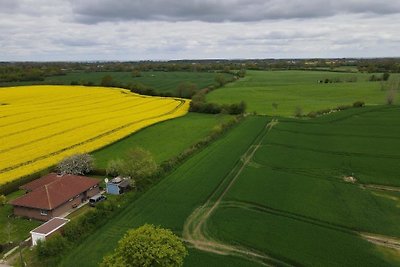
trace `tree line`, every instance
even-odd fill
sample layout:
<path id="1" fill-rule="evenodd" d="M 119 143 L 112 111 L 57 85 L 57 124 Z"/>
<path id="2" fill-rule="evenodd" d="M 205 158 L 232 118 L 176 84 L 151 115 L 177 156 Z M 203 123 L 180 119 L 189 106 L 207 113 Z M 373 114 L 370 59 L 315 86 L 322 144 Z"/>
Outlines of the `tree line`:
<path id="1" fill-rule="evenodd" d="M 115 72 L 134 72 L 139 73 L 142 71 L 167 71 L 165 72 L 178 71 L 203 72 L 208 71 L 235 72 L 246 69 L 251 70 L 318 70 L 346 72 L 346 68 L 342 69 L 338 67 L 353 67 L 358 71 L 372 73 L 400 73 L 400 58 L 378 58 L 370 59 L 348 58 L 333 58 L 335 59 L 324 58 L 310 59 L 259 59 L 225 60 L 218 59 L 210 60 L 181 60 L 159 61 L 129 61 L 125 62 L 113 61 L 77 62 L 0 62 L 0 82 L 31 81 L 42 81 L 46 76 L 61 75 L 71 72 L 102 72 L 106 71 Z"/>

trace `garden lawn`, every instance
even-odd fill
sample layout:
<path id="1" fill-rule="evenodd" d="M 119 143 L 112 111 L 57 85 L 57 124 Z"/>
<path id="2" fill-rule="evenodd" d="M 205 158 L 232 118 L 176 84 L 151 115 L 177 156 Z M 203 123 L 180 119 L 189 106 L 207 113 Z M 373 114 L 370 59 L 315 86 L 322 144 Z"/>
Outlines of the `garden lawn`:
<path id="1" fill-rule="evenodd" d="M 17 244 L 30 236 L 29 232 L 41 224 L 41 222 L 34 220 L 25 219 L 12 216 L 13 212 L 13 207 L 9 204 L 5 204 L 4 206 L 0 206 L 0 245 L 8 242 L 12 242 L 15 244 Z M 7 202 L 8 202 L 24 194 L 23 190 L 19 190 L 7 196 Z"/>

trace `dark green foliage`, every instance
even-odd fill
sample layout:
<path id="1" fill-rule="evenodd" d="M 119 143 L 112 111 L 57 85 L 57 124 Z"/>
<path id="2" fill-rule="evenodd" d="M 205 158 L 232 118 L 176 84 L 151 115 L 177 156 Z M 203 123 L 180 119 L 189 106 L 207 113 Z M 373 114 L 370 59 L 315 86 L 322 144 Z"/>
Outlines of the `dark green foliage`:
<path id="1" fill-rule="evenodd" d="M 101 81 L 100 85 L 106 87 L 111 87 L 115 85 L 114 80 L 113 82 L 113 77 L 111 75 L 107 75 L 103 77 Z"/>
<path id="2" fill-rule="evenodd" d="M 370 76 L 369 81 L 373 81 L 371 82 L 378 81 L 388 81 L 390 76 L 391 75 L 387 72 L 384 73 L 380 76 L 374 74 Z"/>
<path id="3" fill-rule="evenodd" d="M 241 78 L 245 77 L 246 73 L 246 70 L 245 69 L 241 69 L 241 70 L 237 72 L 237 76 Z"/>
<path id="4" fill-rule="evenodd" d="M 7 199 L 5 195 L 0 195 L 0 206 L 3 206 L 7 203 Z"/>
<path id="5" fill-rule="evenodd" d="M 221 87 L 225 85 L 227 81 L 226 80 L 223 74 L 218 74 L 215 76 L 215 80 L 218 86 Z"/>
<path id="6" fill-rule="evenodd" d="M 132 73 L 132 77 L 141 77 L 142 76 L 140 71 L 138 70 L 133 70 Z"/>
<path id="7" fill-rule="evenodd" d="M 35 248 L 36 255 L 39 261 L 46 261 L 50 258 L 59 258 L 63 253 L 71 245 L 66 238 L 57 233 L 58 234 L 55 234 L 45 241 L 38 241 L 37 245 Z"/>
<path id="8" fill-rule="evenodd" d="M 354 106 L 350 105 L 339 105 L 339 106 L 333 109 L 324 109 L 316 111 L 312 111 L 307 114 L 308 117 L 313 118 L 317 117 L 318 116 L 328 114 L 333 112 L 346 110 L 351 108 Z"/>
<path id="9" fill-rule="evenodd" d="M 140 147 L 136 147 L 129 150 L 125 156 L 121 159 L 114 160 L 110 161 L 107 167 L 107 174 L 114 176 L 120 175 L 118 176 L 128 177 L 132 178 L 135 183 L 135 186 L 139 188 L 143 187 L 146 180 L 150 177 L 155 175 L 158 170 L 158 166 L 154 159 L 153 155 L 148 151 Z"/>
<path id="10" fill-rule="evenodd" d="M 177 91 L 177 95 L 178 97 L 187 98 L 192 98 L 192 97 L 197 91 L 198 90 L 196 84 L 188 82 L 184 82 L 179 84 L 176 90 Z"/>
<path id="11" fill-rule="evenodd" d="M 387 72 L 385 72 L 382 76 L 382 80 L 384 81 L 388 81 L 390 76 L 391 75 Z"/>
<path id="12" fill-rule="evenodd" d="M 123 266 L 127 267 L 132 266 L 149 267 L 153 266 L 178 267 L 183 265 L 183 261 L 188 253 L 183 243 L 177 236 L 173 234 L 171 230 L 165 229 L 146 224 L 136 229 L 129 230 L 122 239 L 118 242 L 118 246 L 112 255 L 106 256 L 100 266 L 106 267 Z"/>
<path id="13" fill-rule="evenodd" d="M 206 102 L 206 98 L 205 95 L 211 91 L 207 88 L 200 91 L 195 94 L 192 98 L 190 105 L 189 111 L 192 112 L 202 113 L 215 114 L 222 113 L 235 115 L 242 114 L 246 111 L 246 105 L 244 101 L 240 101 L 240 103 L 226 104 L 223 105 L 215 103 Z"/>
<path id="14" fill-rule="evenodd" d="M 355 108 L 360 107 L 364 107 L 365 106 L 365 102 L 361 101 L 357 101 L 353 103 L 353 107 L 357 107 Z"/>

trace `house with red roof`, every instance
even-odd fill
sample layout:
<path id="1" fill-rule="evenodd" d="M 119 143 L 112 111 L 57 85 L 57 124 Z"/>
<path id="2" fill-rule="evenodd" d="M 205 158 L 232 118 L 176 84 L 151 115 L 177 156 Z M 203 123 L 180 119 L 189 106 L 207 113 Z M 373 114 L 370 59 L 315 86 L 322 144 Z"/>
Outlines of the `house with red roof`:
<path id="1" fill-rule="evenodd" d="M 20 187 L 20 189 L 26 190 L 26 194 L 10 202 L 14 208 L 14 215 L 19 216 L 26 217 L 40 220 L 47 221 L 55 217 L 59 217 L 81 204 L 91 197 L 99 193 L 99 186 L 100 180 L 83 176 L 73 175 L 68 174 L 64 175 L 59 175 L 55 173 L 51 173 Z"/>

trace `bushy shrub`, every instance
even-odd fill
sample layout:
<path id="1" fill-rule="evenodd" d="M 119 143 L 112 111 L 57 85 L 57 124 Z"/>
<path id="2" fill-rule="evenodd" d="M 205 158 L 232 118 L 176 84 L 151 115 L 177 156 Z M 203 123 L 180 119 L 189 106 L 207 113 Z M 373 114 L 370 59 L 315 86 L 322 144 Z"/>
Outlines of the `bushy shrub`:
<path id="1" fill-rule="evenodd" d="M 35 248 L 36 255 L 39 260 L 46 260 L 50 257 L 59 257 L 70 245 L 70 244 L 66 238 L 57 233 L 50 237 L 48 240 L 44 241 L 39 240 Z"/>
<path id="2" fill-rule="evenodd" d="M 7 203 L 7 199 L 5 195 L 0 195 L 0 206 L 2 206 L 6 204 Z"/>
<path id="3" fill-rule="evenodd" d="M 318 113 L 317 115 L 317 112 L 313 111 L 310 112 L 306 115 L 311 118 L 313 118 L 317 117 Z"/>
<path id="4" fill-rule="evenodd" d="M 357 108 L 360 107 L 364 107 L 365 106 L 365 102 L 361 101 L 357 101 L 353 103 L 353 107 Z"/>
<path id="5" fill-rule="evenodd" d="M 303 109 L 299 106 L 298 105 L 295 109 L 294 114 L 295 117 L 301 117 L 303 114 Z"/>

